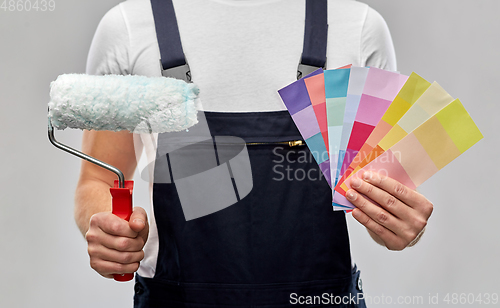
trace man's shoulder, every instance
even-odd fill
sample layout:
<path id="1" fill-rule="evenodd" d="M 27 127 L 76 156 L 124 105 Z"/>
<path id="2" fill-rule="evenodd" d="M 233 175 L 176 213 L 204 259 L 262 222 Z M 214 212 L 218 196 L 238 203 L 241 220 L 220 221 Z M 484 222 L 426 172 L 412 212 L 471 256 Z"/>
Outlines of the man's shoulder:
<path id="1" fill-rule="evenodd" d="M 151 4 L 150 0 L 127 0 L 120 3 L 111 9 L 110 12 L 114 10 L 118 10 L 125 20 L 130 23 L 134 23 L 147 21 L 151 19 L 152 17 Z"/>
<path id="2" fill-rule="evenodd" d="M 332 9 L 350 12 L 354 12 L 361 13 L 366 12 L 370 7 L 365 3 L 360 2 L 353 0 L 328 0 L 329 11 L 331 9 Z"/>
<path id="3" fill-rule="evenodd" d="M 345 24 L 354 24 L 359 25 L 363 23 L 369 11 L 372 10 L 367 4 L 360 2 L 352 0 L 328 0 L 328 7 L 329 23 L 338 25 Z"/>

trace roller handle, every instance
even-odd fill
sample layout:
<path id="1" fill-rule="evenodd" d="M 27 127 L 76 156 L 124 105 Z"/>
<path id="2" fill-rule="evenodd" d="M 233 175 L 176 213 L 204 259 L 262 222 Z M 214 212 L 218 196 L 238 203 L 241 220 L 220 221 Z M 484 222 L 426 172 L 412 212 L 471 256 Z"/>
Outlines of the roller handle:
<path id="1" fill-rule="evenodd" d="M 125 188 L 119 188 L 119 181 L 115 179 L 114 187 L 110 188 L 110 192 L 112 196 L 112 213 L 125 220 L 129 221 L 133 210 L 132 203 L 133 181 L 125 181 Z M 124 274 L 114 274 L 114 279 L 117 281 L 123 282 L 132 280 L 134 277 L 134 273 L 128 273 Z"/>

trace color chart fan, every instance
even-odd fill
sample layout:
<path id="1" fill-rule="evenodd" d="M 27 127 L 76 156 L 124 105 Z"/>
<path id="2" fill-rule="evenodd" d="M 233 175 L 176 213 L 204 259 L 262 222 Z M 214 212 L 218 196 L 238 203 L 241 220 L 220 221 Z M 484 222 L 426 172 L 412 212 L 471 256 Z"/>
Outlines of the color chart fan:
<path id="1" fill-rule="evenodd" d="M 358 176 L 367 170 L 378 172 L 401 182 L 411 188 L 415 188 L 483 138 L 480 132 L 459 100 L 452 97 L 436 82 L 431 83 L 414 72 L 409 76 L 376 68 L 354 67 L 348 66 L 337 69 L 324 71 L 320 69 L 278 91 L 299 130 L 319 165 L 332 189 L 332 204 L 334 210 L 350 211 L 355 207 L 345 198 L 352 176 Z"/>

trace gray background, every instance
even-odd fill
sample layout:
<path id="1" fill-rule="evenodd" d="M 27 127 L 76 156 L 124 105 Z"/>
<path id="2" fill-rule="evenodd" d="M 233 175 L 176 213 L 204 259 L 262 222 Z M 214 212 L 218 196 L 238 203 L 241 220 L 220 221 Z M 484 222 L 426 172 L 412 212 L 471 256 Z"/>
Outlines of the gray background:
<path id="1" fill-rule="evenodd" d="M 446 306 L 442 301 L 447 293 L 500 293 L 498 256 L 500 252 L 498 218 L 500 211 L 495 194 L 498 188 L 500 171 L 495 159 L 498 155 L 498 116 L 500 108 L 496 101 L 499 65 L 498 56 L 500 22 L 497 15 L 500 10 L 500 1 L 494 0 L 394 0 L 390 1 L 366 1 L 384 16 L 392 32 L 397 54 L 399 70 L 407 75 L 414 71 L 430 81 L 438 81 L 452 96 L 460 98 L 486 138 L 425 183 L 420 189 L 436 206 L 421 244 L 402 252 L 390 252 L 372 242 L 364 228 L 349 218 L 353 256 L 363 272 L 365 292 L 375 301 L 387 300 L 388 295 L 395 302 L 399 296 L 422 296 L 427 307 L 428 296 L 439 294 L 440 306 Z M 1 142 L 0 163 L 0 307 L 132 307 L 133 283 L 118 283 L 102 278 L 90 269 L 84 240 L 73 221 L 73 193 L 78 176 L 79 160 L 54 148 L 46 138 L 46 113 L 49 83 L 62 73 L 84 72 L 86 57 L 95 28 L 105 12 L 120 1 L 116 0 L 89 1 L 57 0 L 54 12 L 0 12 L 0 107 Z M 134 204 L 148 207 L 145 182 L 137 181 Z M 79 131 L 68 130 L 58 134 L 63 142 L 79 147 L 81 135 Z M 373 304 L 369 307 L 387 307 Z"/>

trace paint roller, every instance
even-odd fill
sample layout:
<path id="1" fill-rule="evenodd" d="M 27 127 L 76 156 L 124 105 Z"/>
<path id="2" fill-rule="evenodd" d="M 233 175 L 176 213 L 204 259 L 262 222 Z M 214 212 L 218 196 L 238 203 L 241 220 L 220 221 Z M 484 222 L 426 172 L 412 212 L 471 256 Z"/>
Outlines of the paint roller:
<path id="1" fill-rule="evenodd" d="M 81 74 L 63 74 L 50 84 L 50 101 L 48 105 L 48 134 L 50 142 L 55 146 L 60 149 L 104 168 L 116 174 L 118 178 L 110 189 L 112 200 L 112 212 L 119 217 L 128 221 L 132 212 L 132 201 L 133 181 L 125 180 L 123 173 L 117 168 L 59 142 L 55 138 L 54 129 L 76 128 L 80 129 L 117 131 L 126 130 L 136 133 L 159 133 L 180 131 L 185 130 L 197 123 L 197 112 L 195 104 L 199 91 L 195 85 L 174 78 L 156 77 L 111 75 L 97 76 Z M 115 273 L 114 279 L 118 281 L 128 281 L 133 279 L 133 273 L 120 275 Z"/>

